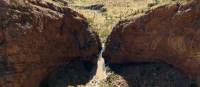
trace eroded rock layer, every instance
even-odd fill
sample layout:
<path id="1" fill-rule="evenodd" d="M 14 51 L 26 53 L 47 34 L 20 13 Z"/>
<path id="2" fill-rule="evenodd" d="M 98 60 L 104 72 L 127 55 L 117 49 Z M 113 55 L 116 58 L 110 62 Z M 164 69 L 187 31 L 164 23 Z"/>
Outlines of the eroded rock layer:
<path id="1" fill-rule="evenodd" d="M 142 14 L 131 19 L 122 21 L 117 24 L 114 28 L 111 34 L 107 40 L 106 49 L 103 55 L 106 60 L 111 63 L 115 63 L 146 62 L 159 62 L 161 61 L 174 66 L 180 70 L 184 71 L 189 76 L 196 80 L 199 80 L 198 84 L 200 84 L 200 37 L 199 39 L 200 33 L 200 4 L 198 0 L 195 0 L 183 5 L 177 4 L 173 4 L 160 6 Z"/>
<path id="2" fill-rule="evenodd" d="M 63 6 L 67 4 L 62 2 L 54 3 L 50 0 L 1 0 L 0 3 L 0 87 L 38 87 L 41 80 L 46 77 L 48 73 L 67 62 L 71 60 L 84 60 L 93 62 L 95 61 L 101 47 L 99 39 L 96 33 L 89 30 L 87 21 L 82 15 L 76 12 L 65 6 Z"/>

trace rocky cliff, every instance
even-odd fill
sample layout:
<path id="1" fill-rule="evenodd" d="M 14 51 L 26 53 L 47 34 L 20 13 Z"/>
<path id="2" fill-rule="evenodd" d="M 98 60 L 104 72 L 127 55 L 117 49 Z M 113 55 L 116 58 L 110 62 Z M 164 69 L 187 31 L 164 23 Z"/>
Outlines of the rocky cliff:
<path id="1" fill-rule="evenodd" d="M 154 8 L 151 10 L 139 15 L 133 17 L 133 18 L 121 21 L 115 26 L 111 34 L 107 40 L 106 49 L 103 55 L 106 60 L 110 63 L 122 63 L 145 62 L 164 62 L 173 66 L 187 74 L 193 79 L 198 80 L 197 84 L 200 84 L 200 37 L 199 39 L 200 33 L 200 4 L 198 0 L 194 0 L 196 1 L 191 1 L 186 4 L 182 5 L 178 3 L 174 4 L 165 5 Z"/>
<path id="2" fill-rule="evenodd" d="M 54 0 L 1 0 L 0 3 L 0 87 L 38 87 L 41 80 L 45 77 L 52 71 L 58 67 L 71 60 L 84 60 L 94 62 L 101 48 L 100 42 L 98 37 L 96 33 L 89 30 L 87 21 L 82 15 L 72 10 L 66 6 L 63 6 L 67 4 L 62 2 L 52 3 Z"/>

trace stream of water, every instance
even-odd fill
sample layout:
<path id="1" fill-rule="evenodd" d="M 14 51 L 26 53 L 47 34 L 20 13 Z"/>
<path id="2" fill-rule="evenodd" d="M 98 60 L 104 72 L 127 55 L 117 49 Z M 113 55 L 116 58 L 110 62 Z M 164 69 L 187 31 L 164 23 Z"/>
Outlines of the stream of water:
<path id="1" fill-rule="evenodd" d="M 85 86 L 88 87 L 99 87 L 99 85 L 101 82 L 102 81 L 106 79 L 107 77 L 105 64 L 104 57 L 103 59 L 102 54 L 105 48 L 105 46 L 106 45 L 102 44 L 102 49 L 99 56 L 97 64 L 97 69 L 95 74 L 91 81 Z"/>

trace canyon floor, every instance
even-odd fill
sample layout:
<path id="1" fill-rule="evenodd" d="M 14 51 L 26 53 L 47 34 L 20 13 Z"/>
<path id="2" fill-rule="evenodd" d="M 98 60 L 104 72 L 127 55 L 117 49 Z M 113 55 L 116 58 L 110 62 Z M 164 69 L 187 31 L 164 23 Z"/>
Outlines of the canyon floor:
<path id="1" fill-rule="evenodd" d="M 63 68 L 54 76 L 53 76 L 52 80 L 48 81 L 50 85 L 48 86 L 40 86 L 43 87 L 198 87 L 194 81 L 190 79 L 183 73 L 178 70 L 172 66 L 164 63 L 143 63 L 117 64 L 113 64 L 109 65 L 109 67 L 105 65 L 105 63 L 104 59 L 100 56 L 98 61 L 97 66 L 92 68 L 91 71 L 86 71 L 84 66 L 83 64 L 79 63 L 75 63 L 70 66 L 71 65 L 65 65 L 67 66 Z"/>

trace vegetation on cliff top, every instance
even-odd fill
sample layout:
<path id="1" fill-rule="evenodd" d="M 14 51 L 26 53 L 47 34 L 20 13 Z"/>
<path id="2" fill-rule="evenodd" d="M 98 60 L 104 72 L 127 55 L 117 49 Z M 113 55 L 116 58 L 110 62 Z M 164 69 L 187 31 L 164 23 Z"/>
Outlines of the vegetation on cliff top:
<path id="1" fill-rule="evenodd" d="M 177 2 L 181 3 L 185 1 L 186 0 L 70 0 L 69 2 L 69 6 L 85 16 L 88 20 L 89 21 L 92 28 L 93 29 L 98 32 L 100 37 L 101 37 L 102 42 L 105 42 L 108 35 L 109 35 L 112 30 L 113 26 L 119 21 L 142 12 L 144 12 L 148 10 L 152 7 L 157 5 L 170 3 Z"/>

